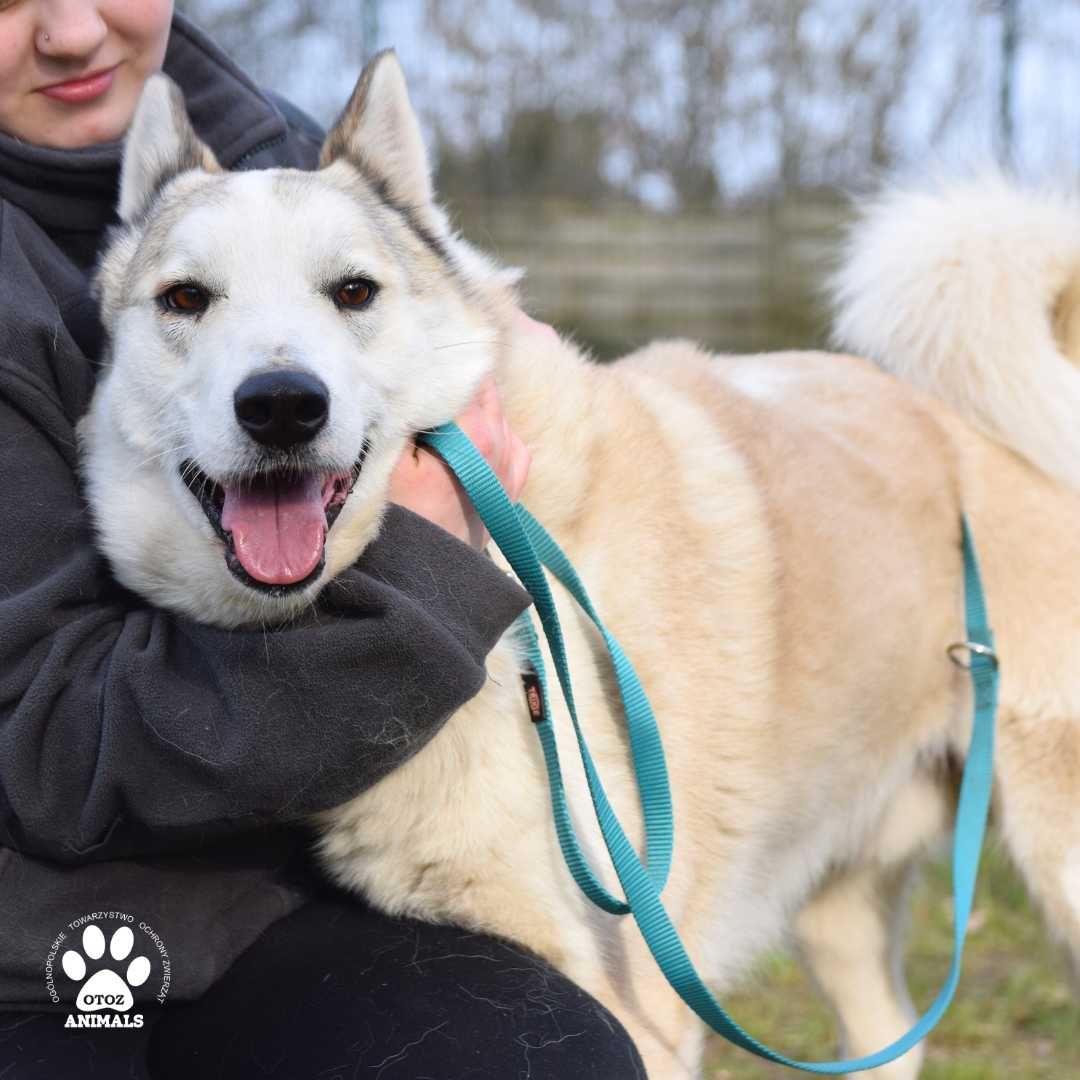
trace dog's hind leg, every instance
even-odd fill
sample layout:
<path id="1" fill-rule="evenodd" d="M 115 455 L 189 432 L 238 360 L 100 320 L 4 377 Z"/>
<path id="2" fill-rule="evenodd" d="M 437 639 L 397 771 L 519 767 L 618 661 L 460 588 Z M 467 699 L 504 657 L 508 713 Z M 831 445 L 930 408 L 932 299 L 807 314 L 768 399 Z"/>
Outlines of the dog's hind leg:
<path id="1" fill-rule="evenodd" d="M 996 774 L 999 829 L 1036 902 L 1041 907 L 1050 930 L 1067 947 L 1075 986 L 1080 994 L 1080 720 L 1042 716 L 1020 717 L 1013 712 L 1000 717 Z"/>
<path id="2" fill-rule="evenodd" d="M 836 1013 L 842 1029 L 841 1056 L 858 1057 L 882 1049 L 910 1028 L 916 1018 L 902 976 L 904 909 L 914 868 L 912 864 L 884 869 L 867 864 L 842 872 L 829 880 L 797 917 L 796 936 L 805 965 Z M 885 1080 L 914 1080 L 918 1075 L 923 1055 L 921 1046 L 873 1073 Z"/>
<path id="3" fill-rule="evenodd" d="M 882 1049 L 905 1033 L 917 1019 L 903 977 L 903 953 L 908 899 L 923 851 L 947 830 L 949 814 L 945 785 L 929 771 L 917 774 L 899 794 L 873 834 L 862 859 L 832 874 L 799 914 L 795 922 L 796 937 L 804 963 L 837 1014 L 841 1028 L 841 1052 L 844 1057 L 860 1057 Z M 874 1071 L 873 1075 L 882 1080 L 912 1080 L 919 1075 L 924 1049 L 919 1045 L 897 1060 Z"/>

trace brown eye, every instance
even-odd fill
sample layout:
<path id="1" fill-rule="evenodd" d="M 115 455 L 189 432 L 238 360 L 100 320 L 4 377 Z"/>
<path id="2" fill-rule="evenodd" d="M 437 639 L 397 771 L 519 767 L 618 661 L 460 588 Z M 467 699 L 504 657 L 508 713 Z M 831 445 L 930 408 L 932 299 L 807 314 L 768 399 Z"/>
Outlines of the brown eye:
<path id="1" fill-rule="evenodd" d="M 195 285 L 188 283 L 182 283 L 169 288 L 158 297 L 159 301 L 166 310 L 182 314 L 199 314 L 207 309 L 209 302 L 209 297 L 206 291 Z"/>
<path id="2" fill-rule="evenodd" d="M 353 309 L 362 308 L 369 303 L 375 292 L 375 287 L 373 283 L 364 279 L 357 278 L 343 282 L 335 292 L 335 300 L 341 307 Z"/>

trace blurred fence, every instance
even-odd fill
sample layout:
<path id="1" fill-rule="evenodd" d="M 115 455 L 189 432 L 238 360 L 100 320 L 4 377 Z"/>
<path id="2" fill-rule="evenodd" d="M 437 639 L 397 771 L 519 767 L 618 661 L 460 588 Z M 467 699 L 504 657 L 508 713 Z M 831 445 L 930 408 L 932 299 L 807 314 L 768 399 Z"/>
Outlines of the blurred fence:
<path id="1" fill-rule="evenodd" d="M 657 337 L 686 336 L 721 351 L 753 351 L 789 347 L 821 347 L 829 326 L 822 294 L 824 278 L 835 262 L 842 227 L 851 211 L 840 199 L 800 197 L 771 204 L 665 213 L 619 204 L 582 205 L 557 200 L 465 202 L 456 199 L 449 209 L 466 237 L 507 264 L 527 269 L 523 292 L 529 312 L 573 332 L 603 358 L 610 358 Z"/>

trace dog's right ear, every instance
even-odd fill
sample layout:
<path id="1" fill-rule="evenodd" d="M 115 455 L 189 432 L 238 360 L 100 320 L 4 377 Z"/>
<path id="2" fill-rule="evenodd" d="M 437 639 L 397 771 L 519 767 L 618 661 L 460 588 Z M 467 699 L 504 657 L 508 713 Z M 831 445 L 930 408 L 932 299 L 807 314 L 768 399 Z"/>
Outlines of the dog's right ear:
<path id="1" fill-rule="evenodd" d="M 181 91 L 172 80 L 162 74 L 153 74 L 145 83 L 125 144 L 120 182 L 119 215 L 123 222 L 130 224 L 143 214 L 162 187 L 180 173 L 195 169 L 217 172 L 222 170 L 211 150 L 197 136 L 189 120 Z"/>
<path id="2" fill-rule="evenodd" d="M 326 167 L 341 157 L 350 161 L 381 187 L 396 204 L 422 216 L 429 210 L 434 200 L 430 168 L 418 120 L 410 102 L 404 74 L 393 50 L 387 49 L 379 53 L 366 65 L 344 110 L 325 140 L 320 156 L 319 167 Z"/>

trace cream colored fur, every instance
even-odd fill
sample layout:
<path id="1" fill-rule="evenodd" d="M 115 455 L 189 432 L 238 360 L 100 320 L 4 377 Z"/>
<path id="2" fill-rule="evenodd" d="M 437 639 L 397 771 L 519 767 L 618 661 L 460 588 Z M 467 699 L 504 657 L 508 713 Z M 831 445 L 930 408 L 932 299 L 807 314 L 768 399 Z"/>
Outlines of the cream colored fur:
<path id="1" fill-rule="evenodd" d="M 402 170 L 388 190 L 422 192 L 423 146 L 408 131 L 391 154 L 377 143 L 412 121 L 400 78 L 366 74 L 331 139 L 328 165 L 313 177 L 279 170 L 259 176 L 170 175 L 171 147 L 189 142 L 167 95 L 157 93 L 154 150 L 163 172 L 129 171 L 124 205 L 150 207 L 113 246 L 102 271 L 103 308 L 115 348 L 81 435 L 98 528 L 118 576 L 153 600 L 226 626 L 290 617 L 354 560 L 377 528 L 390 470 L 408 431 L 456 414 L 487 370 L 495 370 L 512 425 L 535 455 L 523 500 L 570 554 L 604 619 L 636 666 L 662 726 L 674 801 L 677 847 L 665 901 L 697 966 L 723 995 L 767 948 L 794 932 L 818 981 L 839 1012 L 848 1052 L 867 1053 L 896 1038 L 911 1019 L 899 967 L 903 899 L 913 866 L 949 829 L 955 761 L 963 755 L 970 722 L 967 678 L 946 660 L 946 645 L 963 637 L 959 521 L 965 511 L 975 531 L 1004 664 L 997 788 L 1005 837 L 1058 932 L 1080 956 L 1077 787 L 1080 782 L 1080 578 L 1062 557 L 1080 531 L 1080 499 L 935 402 L 854 357 L 813 353 L 718 358 L 680 341 L 655 345 L 608 367 L 595 365 L 570 343 L 520 333 L 507 280 L 473 251 L 463 252 L 433 207 L 394 207 L 377 198 L 370 171 Z M 515 645 L 506 637 L 488 657 L 489 682 L 416 756 L 352 802 L 320 817 L 328 871 L 384 909 L 504 935 L 543 955 L 610 1008 L 632 1034 L 653 1080 L 698 1076 L 704 1030 L 661 977 L 632 922 L 593 910 L 570 880 L 557 846 L 539 745 L 525 709 Z M 365 430 L 374 444 L 360 481 L 328 538 L 326 573 L 302 594 L 272 600 L 230 579 L 218 539 L 175 476 L 177 461 L 195 454 L 211 474 L 251 448 L 212 409 L 250 357 L 275 359 L 287 348 L 326 375 L 341 409 L 359 428 L 327 433 L 333 453 L 354 454 Z M 583 725 L 612 803 L 639 847 L 642 825 L 612 680 L 596 633 L 555 584 Z M 153 306 L 154 281 L 182 246 L 223 279 L 214 317 L 165 330 Z M 358 258 L 383 287 L 369 313 L 345 315 L 306 293 L 296 237 L 319 266 Z M 555 722 L 573 812 L 594 867 L 616 888 L 597 837 L 563 706 L 555 702 Z M 918 1072 L 919 1050 L 878 1075 L 908 1080 Z M 246 293 L 248 268 L 264 260 L 275 269 Z M 370 106 L 386 122 L 355 139 Z"/>
<path id="2" fill-rule="evenodd" d="M 1041 469 L 1080 488 L 1080 304 L 1080 204 L 1075 193 L 1060 189 L 1024 189 L 995 173 L 975 179 L 940 183 L 934 187 L 890 190 L 867 205 L 849 237 L 843 265 L 833 280 L 837 341 L 945 401 L 984 432 L 1014 447 Z"/>

